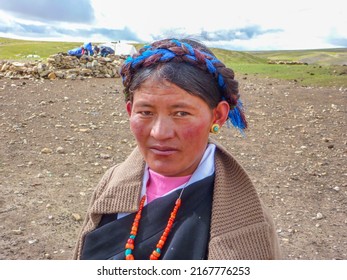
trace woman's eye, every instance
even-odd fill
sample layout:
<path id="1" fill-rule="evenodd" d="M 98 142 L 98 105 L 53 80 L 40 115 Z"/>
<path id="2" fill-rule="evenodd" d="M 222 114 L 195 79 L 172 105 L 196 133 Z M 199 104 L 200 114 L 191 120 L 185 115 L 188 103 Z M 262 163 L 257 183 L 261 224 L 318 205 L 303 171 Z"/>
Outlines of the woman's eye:
<path id="1" fill-rule="evenodd" d="M 178 112 L 176 112 L 176 116 L 183 117 L 189 115 L 189 113 L 188 112 L 180 111 Z"/>
<path id="2" fill-rule="evenodd" d="M 139 112 L 142 116 L 150 116 L 153 114 L 149 111 L 143 111 Z"/>

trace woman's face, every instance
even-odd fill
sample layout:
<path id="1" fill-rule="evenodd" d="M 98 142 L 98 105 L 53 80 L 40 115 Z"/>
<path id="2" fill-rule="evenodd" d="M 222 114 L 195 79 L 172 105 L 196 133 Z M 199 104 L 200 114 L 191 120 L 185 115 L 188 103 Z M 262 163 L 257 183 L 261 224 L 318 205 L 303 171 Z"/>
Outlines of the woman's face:
<path id="1" fill-rule="evenodd" d="M 130 117 L 130 126 L 143 156 L 148 165 L 152 170 L 165 176 L 185 176 L 193 173 L 197 167 L 203 155 L 206 148 L 210 129 L 215 120 L 215 109 L 212 110 L 201 98 L 192 95 L 172 83 L 166 82 L 158 82 L 148 78 L 134 93 L 133 102 L 127 102 L 127 110 Z"/>

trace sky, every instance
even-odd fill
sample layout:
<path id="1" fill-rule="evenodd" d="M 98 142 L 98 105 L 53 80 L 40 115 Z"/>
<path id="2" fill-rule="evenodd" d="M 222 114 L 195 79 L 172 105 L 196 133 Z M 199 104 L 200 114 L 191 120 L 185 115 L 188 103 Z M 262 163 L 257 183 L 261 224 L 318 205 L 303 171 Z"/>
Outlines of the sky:
<path id="1" fill-rule="evenodd" d="M 233 50 L 280 50 L 313 49 L 347 47 L 347 5 L 345 0 L 331 0 L 327 1 L 311 0 L 215 0 L 211 1 L 199 0 L 176 0 L 172 1 L 160 0 L 60 0 L 53 1 L 43 0 L 0 0 L 0 37 L 37 40 L 85 42 L 103 42 L 118 41 L 148 43 L 156 40 L 170 37 L 183 38 L 192 38 L 200 41 L 211 47 L 218 47 Z"/>

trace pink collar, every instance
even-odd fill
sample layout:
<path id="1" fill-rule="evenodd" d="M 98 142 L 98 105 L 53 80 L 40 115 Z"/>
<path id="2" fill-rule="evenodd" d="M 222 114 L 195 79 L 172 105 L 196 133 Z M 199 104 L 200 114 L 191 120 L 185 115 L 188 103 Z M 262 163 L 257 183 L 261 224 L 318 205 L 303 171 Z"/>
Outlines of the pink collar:
<path id="1" fill-rule="evenodd" d="M 161 197 L 189 181 L 189 180 L 192 175 L 190 175 L 179 177 L 167 177 L 155 172 L 150 169 L 148 169 L 149 173 L 149 179 L 148 179 L 146 192 L 147 196 L 147 203 L 148 203 L 157 198 Z"/>

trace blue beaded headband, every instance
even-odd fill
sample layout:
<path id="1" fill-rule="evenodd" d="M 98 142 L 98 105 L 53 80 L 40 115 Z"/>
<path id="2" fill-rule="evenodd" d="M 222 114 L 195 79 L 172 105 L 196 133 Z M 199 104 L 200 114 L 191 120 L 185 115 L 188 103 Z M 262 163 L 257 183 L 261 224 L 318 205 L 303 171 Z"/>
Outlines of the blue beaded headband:
<path id="1" fill-rule="evenodd" d="M 194 48 L 186 42 L 181 42 L 173 38 L 170 42 L 180 48 L 180 51 L 174 51 L 164 47 L 157 48 L 150 45 L 144 46 L 140 51 L 140 53 L 133 56 L 129 56 L 125 61 L 121 69 L 122 80 L 124 85 L 129 84 L 131 77 L 129 77 L 123 69 L 128 68 L 134 70 L 139 68 L 146 67 L 145 62 L 147 58 L 155 58 L 155 63 L 165 63 L 170 61 L 177 57 L 182 57 L 183 61 L 194 66 L 198 63 L 205 64 L 207 71 L 216 79 L 219 88 L 222 92 L 226 92 L 226 84 L 222 75 L 218 71 L 215 65 L 225 65 L 212 54 Z M 228 116 L 231 124 L 242 131 L 247 128 L 247 124 L 244 113 L 242 102 L 238 99 L 235 106 L 231 107 Z M 222 98 L 225 100 L 224 93 Z"/>

